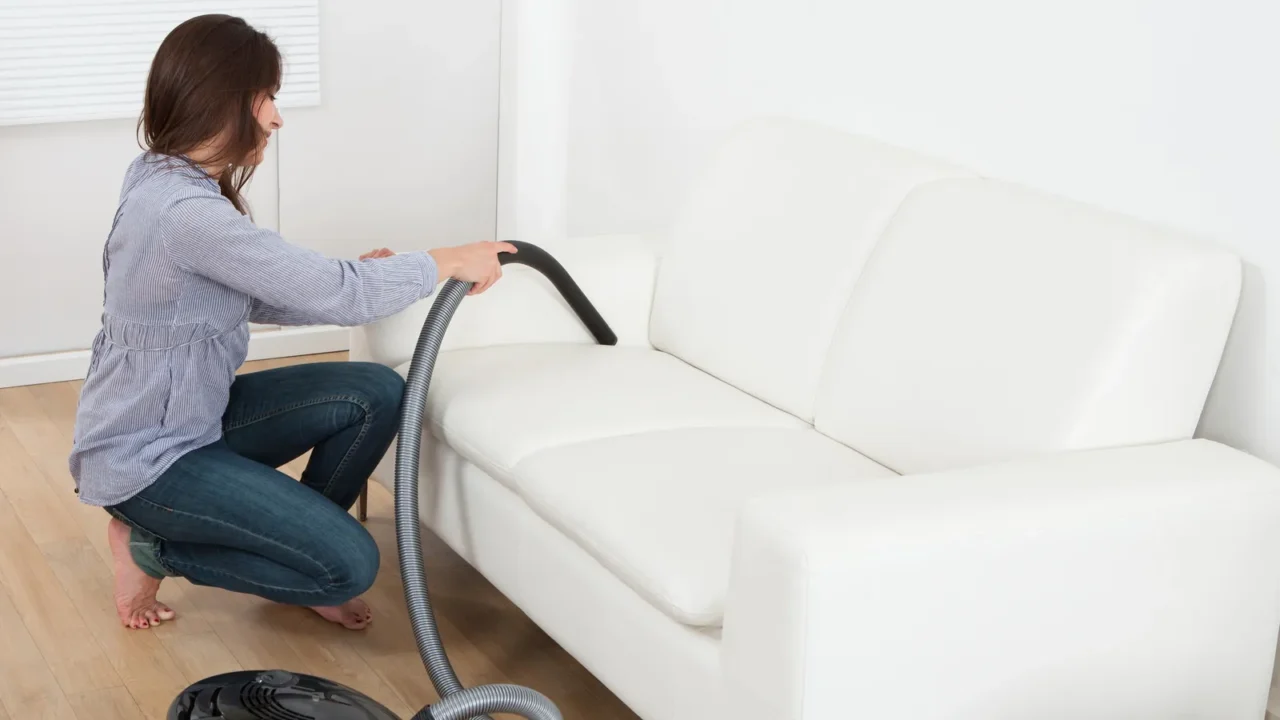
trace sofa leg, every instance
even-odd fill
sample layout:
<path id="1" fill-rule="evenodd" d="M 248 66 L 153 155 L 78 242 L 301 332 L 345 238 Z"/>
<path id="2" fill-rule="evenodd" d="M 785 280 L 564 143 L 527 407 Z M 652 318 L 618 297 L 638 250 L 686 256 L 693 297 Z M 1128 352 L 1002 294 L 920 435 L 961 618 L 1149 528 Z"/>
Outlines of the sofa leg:
<path id="1" fill-rule="evenodd" d="M 358 501 L 357 517 L 359 521 L 363 523 L 367 520 L 367 502 L 368 498 L 369 482 L 366 480 L 361 490 Z"/>

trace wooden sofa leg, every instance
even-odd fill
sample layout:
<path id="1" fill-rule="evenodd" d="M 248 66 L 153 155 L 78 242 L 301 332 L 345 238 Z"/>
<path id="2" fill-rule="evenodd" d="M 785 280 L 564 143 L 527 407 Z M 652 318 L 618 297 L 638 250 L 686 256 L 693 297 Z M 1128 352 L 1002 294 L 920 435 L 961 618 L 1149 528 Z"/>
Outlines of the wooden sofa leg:
<path id="1" fill-rule="evenodd" d="M 359 521 L 363 523 L 367 520 L 367 502 L 368 498 L 369 482 L 366 481 L 361 490 L 358 501 L 358 507 L 357 516 Z"/>

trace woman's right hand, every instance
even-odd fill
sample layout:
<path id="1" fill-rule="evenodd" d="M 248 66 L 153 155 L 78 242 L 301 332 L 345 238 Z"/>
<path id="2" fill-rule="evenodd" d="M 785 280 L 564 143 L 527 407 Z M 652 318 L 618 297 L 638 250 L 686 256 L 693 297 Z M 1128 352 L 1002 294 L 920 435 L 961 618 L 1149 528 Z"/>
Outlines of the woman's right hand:
<path id="1" fill-rule="evenodd" d="M 441 278 L 450 277 L 461 281 L 474 283 L 468 295 L 474 295 L 484 292 L 502 277 L 502 269 L 497 257 L 498 253 L 517 253 L 516 247 L 506 242 L 489 241 L 434 249 L 428 252 L 436 261 Z"/>

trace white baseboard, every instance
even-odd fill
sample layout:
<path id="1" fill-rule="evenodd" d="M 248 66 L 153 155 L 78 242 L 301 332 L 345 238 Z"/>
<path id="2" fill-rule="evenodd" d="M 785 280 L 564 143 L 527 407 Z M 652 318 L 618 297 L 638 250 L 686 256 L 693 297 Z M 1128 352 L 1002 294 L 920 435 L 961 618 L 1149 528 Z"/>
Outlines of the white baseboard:
<path id="1" fill-rule="evenodd" d="M 268 329 L 251 334 L 247 361 L 344 351 L 349 348 L 350 329 L 328 326 L 298 328 Z M 83 379 L 88 368 L 91 354 L 86 350 L 7 358 L 0 358 L 0 388 L 22 386 Z"/>
<path id="2" fill-rule="evenodd" d="M 285 328 L 253 334 L 249 345 L 247 361 L 345 351 L 349 349 L 350 337 L 350 329 L 331 326 L 300 328 Z"/>
<path id="3" fill-rule="evenodd" d="M 33 355 L 0 359 L 0 388 L 42 384 L 83 378 L 87 370 L 90 358 L 89 351 L 70 351 L 41 355 Z"/>

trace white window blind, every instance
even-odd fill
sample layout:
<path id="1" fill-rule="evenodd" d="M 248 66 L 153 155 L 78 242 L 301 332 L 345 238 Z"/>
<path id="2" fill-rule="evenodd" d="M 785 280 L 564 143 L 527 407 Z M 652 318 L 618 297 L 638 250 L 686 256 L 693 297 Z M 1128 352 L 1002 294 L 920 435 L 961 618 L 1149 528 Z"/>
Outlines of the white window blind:
<path id="1" fill-rule="evenodd" d="M 276 101 L 283 107 L 316 105 L 320 103 L 319 0 L 0 0 L 0 125 L 11 125 L 138 117 L 141 111 L 146 79 L 151 61 L 163 38 L 182 21 L 201 14 L 222 13 L 239 16 L 274 39 L 284 58 L 284 85 Z"/>

